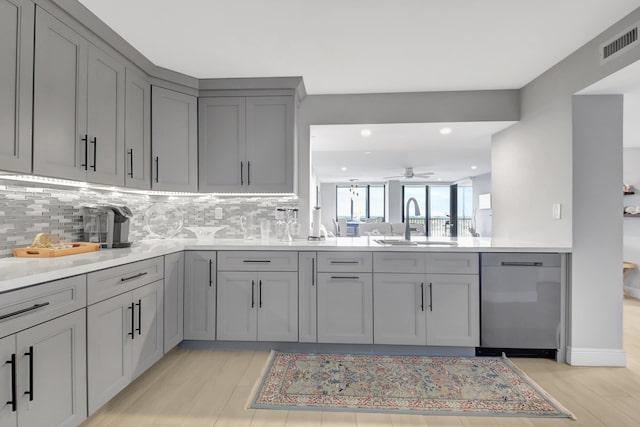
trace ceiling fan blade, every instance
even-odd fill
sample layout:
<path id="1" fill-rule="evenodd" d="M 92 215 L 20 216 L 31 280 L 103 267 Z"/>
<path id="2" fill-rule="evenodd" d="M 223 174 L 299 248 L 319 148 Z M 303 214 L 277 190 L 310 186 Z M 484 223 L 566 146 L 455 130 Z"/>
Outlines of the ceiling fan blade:
<path id="1" fill-rule="evenodd" d="M 432 172 L 426 172 L 424 173 L 417 173 L 413 175 L 416 177 L 429 177 L 435 174 Z"/>
<path id="2" fill-rule="evenodd" d="M 404 175 L 401 175 L 397 176 L 392 176 L 384 177 L 381 179 L 385 179 L 400 178 L 404 178 Z"/>

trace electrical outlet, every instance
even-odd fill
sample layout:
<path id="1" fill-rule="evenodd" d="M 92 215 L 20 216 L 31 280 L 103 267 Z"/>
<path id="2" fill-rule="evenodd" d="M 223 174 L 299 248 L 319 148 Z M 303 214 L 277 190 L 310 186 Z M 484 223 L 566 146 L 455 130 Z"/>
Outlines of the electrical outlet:
<path id="1" fill-rule="evenodd" d="M 559 203 L 554 203 L 552 206 L 552 217 L 557 220 L 561 219 L 561 204 Z"/>
<path id="2" fill-rule="evenodd" d="M 215 218 L 217 220 L 222 219 L 223 215 L 222 208 L 218 207 L 214 209 L 214 220 Z"/>

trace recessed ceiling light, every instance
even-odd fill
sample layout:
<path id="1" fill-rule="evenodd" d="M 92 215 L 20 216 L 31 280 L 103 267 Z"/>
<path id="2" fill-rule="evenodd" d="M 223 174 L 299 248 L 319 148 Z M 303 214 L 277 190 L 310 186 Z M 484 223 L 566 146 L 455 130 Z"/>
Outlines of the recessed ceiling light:
<path id="1" fill-rule="evenodd" d="M 341 167 L 342 172 L 343 171 L 347 171 L 347 167 Z"/>
<path id="2" fill-rule="evenodd" d="M 369 137 L 372 133 L 370 129 L 362 129 L 360 133 L 362 137 Z"/>
<path id="3" fill-rule="evenodd" d="M 452 131 L 452 129 L 448 127 L 443 127 L 445 128 L 441 128 L 440 131 L 441 134 L 446 135 L 450 134 Z"/>
<path id="4" fill-rule="evenodd" d="M 442 178 L 438 178 L 437 181 L 442 181 Z"/>
<path id="5" fill-rule="evenodd" d="M 373 152 L 369 151 L 364 152 L 365 155 L 369 155 Z"/>
<path id="6" fill-rule="evenodd" d="M 471 165 L 471 169 L 475 170 L 476 168 L 477 170 L 477 166 L 473 165 L 472 167 Z"/>

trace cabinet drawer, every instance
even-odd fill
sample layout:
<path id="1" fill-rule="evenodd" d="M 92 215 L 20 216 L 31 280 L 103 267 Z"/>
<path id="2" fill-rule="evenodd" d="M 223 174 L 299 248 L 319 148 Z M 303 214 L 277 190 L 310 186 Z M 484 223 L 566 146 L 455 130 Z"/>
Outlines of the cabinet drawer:
<path id="1" fill-rule="evenodd" d="M 445 252 L 441 253 L 426 253 L 426 273 L 451 274 L 479 274 L 479 257 L 478 253 L 450 253 Z"/>
<path id="2" fill-rule="evenodd" d="M 94 272 L 88 274 L 87 283 L 87 297 L 89 305 L 128 291 L 158 280 L 164 278 L 164 266 L 163 257 L 158 257 L 107 269 Z"/>
<path id="3" fill-rule="evenodd" d="M 424 253 L 398 252 L 375 252 L 373 255 L 373 268 L 375 273 L 426 273 L 426 259 Z"/>
<path id="4" fill-rule="evenodd" d="M 279 251 L 218 251 L 218 271 L 298 271 L 297 252 Z"/>
<path id="5" fill-rule="evenodd" d="M 0 337 L 5 336 L 82 308 L 86 306 L 86 275 L 80 275 L 35 286 L 2 294 L 0 306 Z"/>
<path id="6" fill-rule="evenodd" d="M 371 252 L 361 252 L 318 252 L 318 272 L 372 272 L 372 268 L 373 260 Z"/>

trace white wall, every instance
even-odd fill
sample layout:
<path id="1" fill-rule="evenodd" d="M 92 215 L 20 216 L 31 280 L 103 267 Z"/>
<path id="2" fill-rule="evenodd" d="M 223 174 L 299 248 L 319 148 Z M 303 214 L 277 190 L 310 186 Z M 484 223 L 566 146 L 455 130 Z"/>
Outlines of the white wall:
<path id="1" fill-rule="evenodd" d="M 480 234 L 481 237 L 491 237 L 492 233 L 492 209 L 478 209 L 479 204 L 478 200 L 480 194 L 484 194 L 491 193 L 491 173 L 480 175 L 471 178 L 473 191 L 473 203 L 476 225 L 476 232 Z"/>
<path id="2" fill-rule="evenodd" d="M 495 90 L 493 91 L 471 91 L 412 93 L 398 93 L 343 95 L 309 95 L 301 102 L 298 114 L 298 183 L 302 224 L 309 224 L 309 212 L 314 202 L 310 182 L 311 155 L 310 148 L 310 126 L 332 124 L 370 124 L 486 121 L 517 121 L 519 117 L 519 90 Z"/>
<path id="3" fill-rule="evenodd" d="M 622 197 L 624 206 L 640 206 L 640 148 L 623 148 L 623 182 L 634 186 L 636 194 Z M 640 266 L 640 218 L 630 217 L 625 217 L 623 220 L 623 253 L 624 261 L 634 262 Z M 640 298 L 640 271 L 636 269 L 631 271 L 627 279 L 624 284 L 627 291 L 636 298 Z M 627 124 L 625 121 L 625 128 Z"/>
<path id="4" fill-rule="evenodd" d="M 320 200 L 322 224 L 330 231 L 335 232 L 333 226 L 333 220 L 336 214 L 336 184 L 330 183 L 322 183 L 320 186 Z"/>

